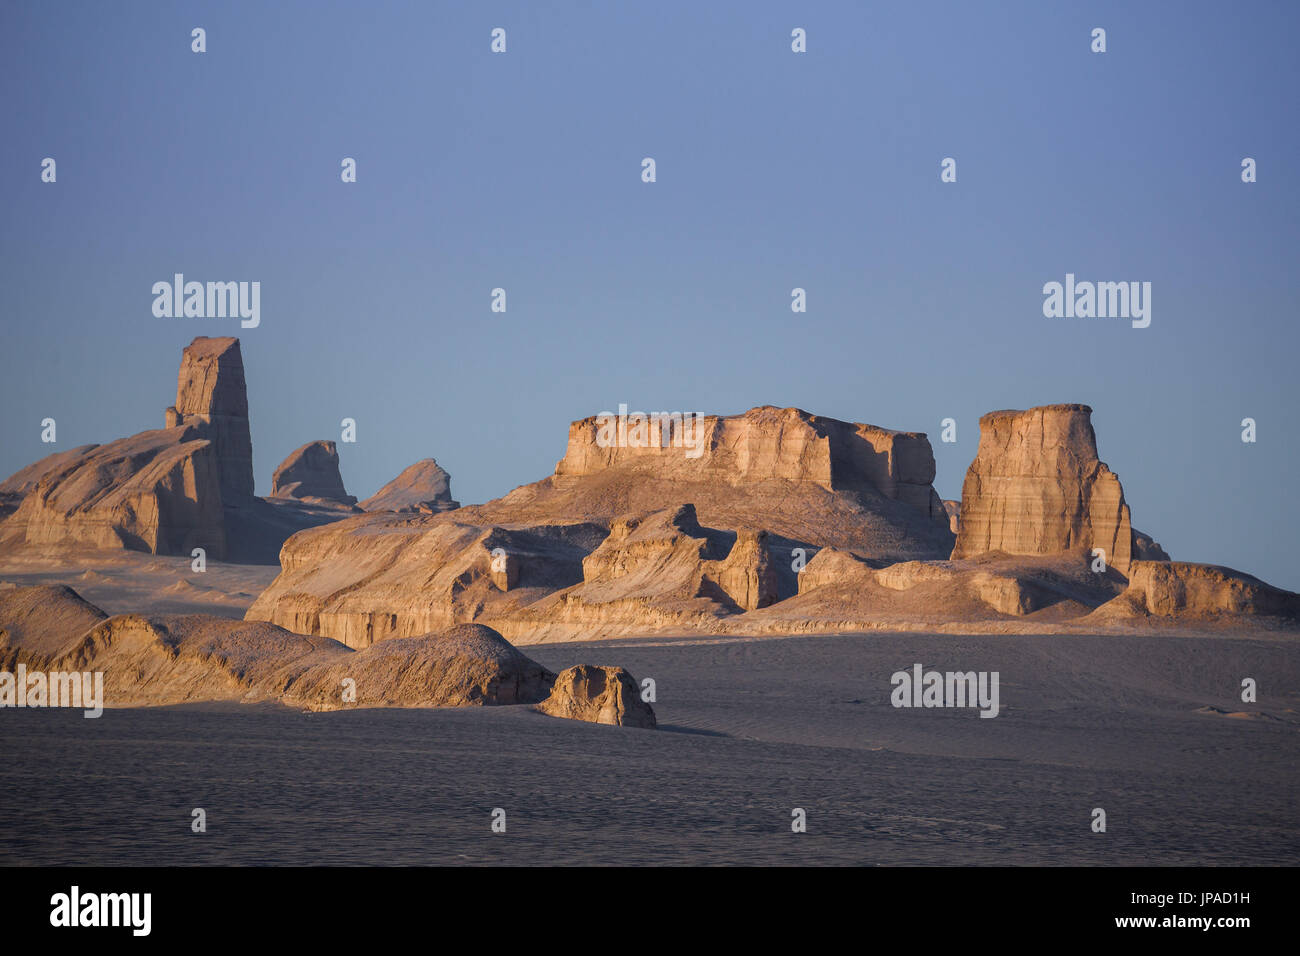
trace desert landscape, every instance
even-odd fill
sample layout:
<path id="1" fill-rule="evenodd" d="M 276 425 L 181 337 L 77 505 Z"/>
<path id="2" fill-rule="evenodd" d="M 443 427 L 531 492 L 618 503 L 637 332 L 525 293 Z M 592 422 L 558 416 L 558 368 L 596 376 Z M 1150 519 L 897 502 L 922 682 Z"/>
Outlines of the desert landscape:
<path id="1" fill-rule="evenodd" d="M 76 784 L 96 760 L 134 767 L 168 754 L 158 787 L 209 792 L 242 827 L 271 827 L 283 836 L 240 844 L 233 835 L 187 850 L 152 835 L 162 799 L 133 774 L 105 782 L 119 811 L 92 859 L 312 863 L 284 800 L 291 779 L 321 802 L 322 759 L 382 770 L 390 760 L 425 766 L 438 849 L 410 853 L 344 839 L 323 857 L 330 862 L 629 862 L 838 862 L 1173 862 L 1296 863 L 1300 842 L 1293 815 L 1295 742 L 1300 725 L 1300 597 L 1231 568 L 1176 561 L 1133 523 L 1120 478 L 1101 461 L 1088 405 L 1061 404 L 985 414 L 959 502 L 939 498 L 928 436 L 766 406 L 733 415 L 626 422 L 643 440 L 602 441 L 598 417 L 573 422 L 555 473 L 481 505 L 459 505 L 446 470 L 424 457 L 363 502 L 345 491 L 334 441 L 308 441 L 275 468 L 269 497 L 255 497 L 245 368 L 238 338 L 197 337 L 182 353 L 175 400 L 158 429 L 50 455 L 0 483 L 0 672 L 102 674 L 102 722 L 32 704 L 5 712 L 4 794 L 27 790 L 36 816 L 77 805 Z M 890 689 L 912 665 L 1000 676 L 991 708 L 911 712 Z M 530 827 L 523 843 L 485 854 L 454 806 L 474 799 L 516 806 Z M 5 835 L 5 859 L 67 860 L 60 841 Z M 797 846 L 779 843 L 794 807 L 816 820 L 816 838 Z M 1098 805 L 1125 823 L 1122 836 L 1102 842 L 1087 820 Z M 1267 685 L 1266 704 L 1240 693 L 1245 679 Z M 572 770 L 593 760 L 605 769 L 578 785 Z M 456 782 L 468 779 L 499 796 L 470 798 Z M 389 792 L 391 826 L 410 811 Z M 8 681 L 6 707 L 26 689 Z"/>

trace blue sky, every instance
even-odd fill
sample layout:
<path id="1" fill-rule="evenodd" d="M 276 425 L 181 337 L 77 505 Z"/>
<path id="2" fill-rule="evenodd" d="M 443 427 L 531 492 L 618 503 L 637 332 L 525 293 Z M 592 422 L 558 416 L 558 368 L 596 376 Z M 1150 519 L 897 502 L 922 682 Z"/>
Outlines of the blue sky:
<path id="1" fill-rule="evenodd" d="M 618 406 L 731 414 L 764 403 L 931 434 L 943 497 L 957 497 L 984 411 L 1063 401 L 1092 404 L 1102 458 L 1121 476 L 1135 523 L 1180 559 L 1228 564 L 1297 590 L 1295 290 L 1300 185 L 1296 174 L 1299 6 L 1289 3 L 748 3 L 90 4 L 1 2 L 0 6 L 1 170 L 0 275 L 6 295 L 0 382 L 0 474 L 41 457 L 40 419 L 56 418 L 60 448 L 162 426 L 181 349 L 196 335 L 240 334 L 248 373 L 258 491 L 287 452 L 356 418 L 359 442 L 339 447 L 348 490 L 365 497 L 417 458 L 436 456 L 462 502 L 484 501 L 549 473 L 563 453 L 568 421 Z M 262 326 L 241 331 L 236 320 L 154 318 L 150 287 L 180 271 L 192 279 L 261 281 Z M 1043 317 L 1041 287 L 1070 271 L 1082 279 L 1151 281 L 1152 324 Z M 807 289 L 808 313 L 790 312 L 790 289 Z M 958 420 L 958 442 L 937 441 L 944 417 Z M 358 182 L 340 182 L 342 157 L 358 160 Z M 39 181 L 43 157 L 57 159 L 58 183 Z M 507 53 L 489 52 L 492 28 L 507 29 Z M 942 158 L 956 158 L 958 182 L 939 182 Z M 1259 182 L 1241 183 L 1240 161 L 1256 158 Z M 492 288 L 507 289 L 508 312 L 489 311 Z M 790 52 L 792 28 L 807 30 L 808 53 Z M 1090 52 L 1092 28 L 1107 29 L 1107 53 Z M 1245 416 L 1259 422 L 1255 445 L 1239 440 Z M 194 26 L 207 29 L 207 53 L 190 52 Z M 658 182 L 640 181 L 644 156 L 656 158 Z"/>

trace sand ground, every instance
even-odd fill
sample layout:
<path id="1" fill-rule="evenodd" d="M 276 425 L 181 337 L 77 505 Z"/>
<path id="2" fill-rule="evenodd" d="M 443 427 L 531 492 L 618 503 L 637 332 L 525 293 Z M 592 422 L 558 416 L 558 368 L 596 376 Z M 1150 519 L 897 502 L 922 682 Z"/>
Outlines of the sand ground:
<path id="1" fill-rule="evenodd" d="M 108 711 L 98 721 L 58 710 L 6 711 L 0 721 L 0 864 L 479 864 L 1300 864 L 1300 656 L 1287 638 L 879 634 L 749 639 L 654 639 L 528 647 L 527 652 L 554 670 L 579 662 L 620 664 L 656 681 L 659 732 L 555 720 L 521 707 L 302 714 L 279 706 L 220 705 Z M 918 662 L 928 668 L 999 671 L 1002 713 L 982 720 L 973 711 L 895 709 L 889 705 L 890 674 Z M 1247 675 L 1259 681 L 1260 703 L 1241 704 L 1236 690 Z M 808 833 L 790 832 L 791 808 L 807 810 Z M 207 810 L 208 833 L 190 832 L 193 807 Z M 1107 810 L 1107 833 L 1090 832 L 1092 808 Z M 490 813 L 505 808 L 507 833 L 491 833 Z"/>

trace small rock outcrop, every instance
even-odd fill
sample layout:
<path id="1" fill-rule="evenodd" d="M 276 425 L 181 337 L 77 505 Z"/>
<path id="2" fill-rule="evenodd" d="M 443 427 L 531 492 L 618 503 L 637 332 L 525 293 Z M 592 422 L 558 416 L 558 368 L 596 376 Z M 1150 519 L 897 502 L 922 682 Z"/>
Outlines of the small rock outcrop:
<path id="1" fill-rule="evenodd" d="M 1133 560 L 1164 561 L 1170 561 L 1172 557 L 1152 538 L 1153 537 L 1133 528 Z"/>
<path id="2" fill-rule="evenodd" d="M 319 440 L 305 444 L 290 454 L 273 472 L 271 497 L 354 505 L 357 499 L 346 492 L 339 469 L 339 459 L 335 442 L 328 440 Z"/>
<path id="3" fill-rule="evenodd" d="M 963 484 L 959 529 L 952 557 L 956 559 L 992 551 L 1026 555 L 1063 552 L 1076 548 L 1103 548 L 1107 563 L 1125 574 L 1132 558 L 1133 538 L 1129 512 L 1118 477 L 1099 459 L 1088 405 L 1046 405 L 1025 411 L 996 411 L 980 418 L 980 445 Z"/>
<path id="4" fill-rule="evenodd" d="M 381 511 L 437 513 L 459 508 L 459 503 L 452 499 L 450 488 L 450 475 L 432 457 L 417 462 L 406 468 L 394 479 L 385 485 L 375 494 L 360 503 L 361 509 L 368 512 Z"/>
<path id="5" fill-rule="evenodd" d="M 536 709 L 551 716 L 611 725 L 655 729 L 657 725 L 653 708 L 641 699 L 639 684 L 625 668 L 587 665 L 578 665 L 564 670 L 555 680 L 550 694 Z"/>
<path id="6" fill-rule="evenodd" d="M 954 535 L 959 532 L 961 503 L 959 501 L 944 499 L 943 504 L 946 512 L 949 517 L 950 529 Z"/>
<path id="7" fill-rule="evenodd" d="M 1250 575 L 1226 567 L 1186 562 L 1158 561 L 1135 561 L 1130 565 L 1128 587 L 1124 592 L 1092 614 L 1095 619 L 1153 616 L 1162 617 L 1184 616 L 1193 617 L 1227 614 L 1240 615 L 1260 615 L 1295 618 L 1300 615 L 1300 595 L 1270 585 Z"/>
<path id="8" fill-rule="evenodd" d="M 355 681 L 356 706 L 406 706 L 432 707 L 531 704 L 545 699 L 556 676 L 509 644 L 498 632 L 481 624 L 460 624 L 434 634 L 385 641 L 354 653 L 336 656 L 328 662 L 309 668 L 291 689 L 291 700 L 323 710 L 340 706 L 340 688 L 346 678 Z"/>

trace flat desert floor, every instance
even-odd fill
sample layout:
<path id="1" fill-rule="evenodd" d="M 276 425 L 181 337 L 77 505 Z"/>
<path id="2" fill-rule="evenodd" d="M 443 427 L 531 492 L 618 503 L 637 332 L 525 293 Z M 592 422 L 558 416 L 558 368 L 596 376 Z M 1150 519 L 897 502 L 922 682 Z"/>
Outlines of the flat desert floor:
<path id="1" fill-rule="evenodd" d="M 578 662 L 619 664 L 656 681 L 658 732 L 551 719 L 524 707 L 300 713 L 282 707 L 225 705 L 106 711 L 97 721 L 70 710 L 12 710 L 0 722 L 0 864 L 1206 864 L 1300 864 L 1300 658 L 1293 638 L 877 634 L 827 637 L 626 640 L 523 648 L 554 671 Z M 929 669 L 999 671 L 1001 714 L 981 720 L 975 710 L 894 709 L 889 675 L 919 662 Z M 1238 687 L 1245 676 L 1259 681 L 1259 704 L 1241 704 Z M 807 811 L 807 833 L 791 833 L 791 809 Z M 207 833 L 191 833 L 191 810 L 206 809 Z M 491 832 L 491 812 L 506 809 L 506 833 Z M 1089 828 L 1096 806 L 1107 811 L 1106 833 Z"/>

